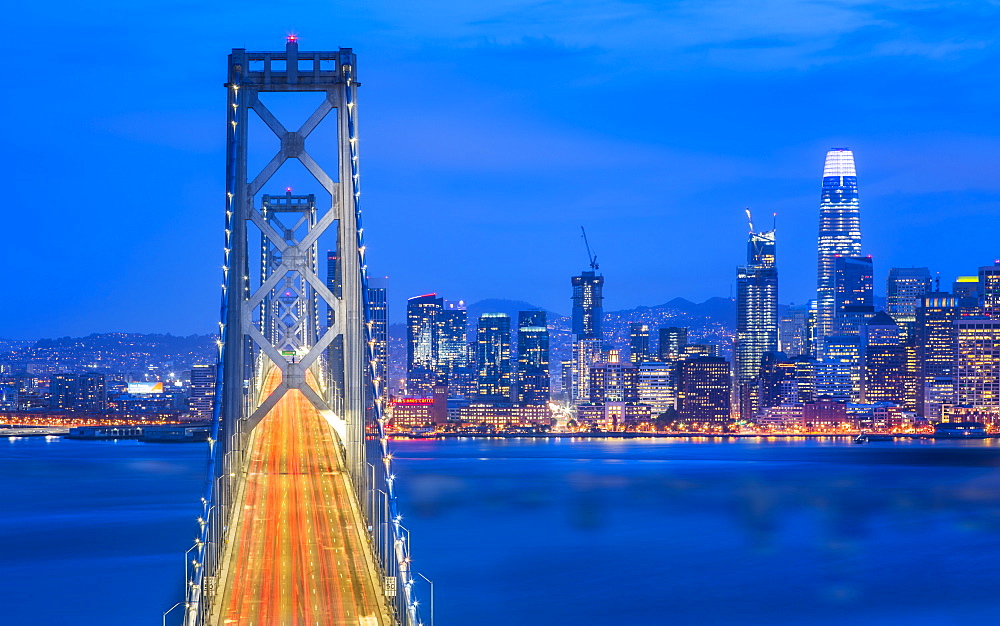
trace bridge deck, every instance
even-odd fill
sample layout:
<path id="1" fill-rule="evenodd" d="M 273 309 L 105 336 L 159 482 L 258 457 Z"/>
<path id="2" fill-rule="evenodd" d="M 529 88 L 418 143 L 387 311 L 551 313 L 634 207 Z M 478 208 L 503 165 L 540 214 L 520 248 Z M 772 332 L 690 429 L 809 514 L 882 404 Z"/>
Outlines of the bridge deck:
<path id="1" fill-rule="evenodd" d="M 231 545 L 222 574 L 221 601 L 213 612 L 216 624 L 388 626 L 392 623 L 385 610 L 380 581 L 368 560 L 371 556 L 354 499 L 350 493 L 330 426 L 297 389 L 289 390 L 253 432 L 241 499 L 235 506 L 239 516 L 229 534 Z M 275 372 L 270 382 L 275 386 L 280 372 Z"/>

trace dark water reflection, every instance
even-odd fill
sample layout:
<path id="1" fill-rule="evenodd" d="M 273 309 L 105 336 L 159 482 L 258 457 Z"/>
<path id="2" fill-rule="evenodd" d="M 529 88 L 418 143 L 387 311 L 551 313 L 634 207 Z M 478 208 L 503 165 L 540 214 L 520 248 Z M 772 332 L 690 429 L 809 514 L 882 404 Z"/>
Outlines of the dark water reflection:
<path id="1" fill-rule="evenodd" d="M 849 440 L 500 440 L 397 441 L 394 445 L 406 523 L 413 533 L 416 568 L 436 582 L 438 625 L 490 624 L 802 624 L 945 624 L 1000 623 L 993 590 L 1000 568 L 1000 447 L 993 442 L 907 442 L 852 445 Z"/>
<path id="2" fill-rule="evenodd" d="M 0 625 L 154 625 L 162 623 L 161 613 L 183 597 L 184 553 L 193 540 L 206 468 L 206 445 L 141 444 L 135 441 L 87 442 L 32 437 L 12 440 L 0 439 L 0 620 Z"/>

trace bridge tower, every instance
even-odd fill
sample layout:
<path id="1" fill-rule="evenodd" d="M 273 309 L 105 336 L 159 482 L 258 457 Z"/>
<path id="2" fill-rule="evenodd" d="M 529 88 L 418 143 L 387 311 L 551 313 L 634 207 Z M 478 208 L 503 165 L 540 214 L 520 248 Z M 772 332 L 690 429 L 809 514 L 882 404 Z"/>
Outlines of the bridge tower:
<path id="1" fill-rule="evenodd" d="M 397 623 L 404 626 L 419 625 L 409 563 L 409 536 L 396 509 L 394 483 L 381 412 L 381 387 L 387 383 L 375 374 L 367 302 L 367 272 L 359 206 L 356 57 L 348 47 L 326 52 L 300 52 L 296 36 L 289 36 L 284 51 L 254 52 L 235 48 L 229 56 L 227 90 L 227 143 L 224 256 L 218 370 L 208 484 L 199 521 L 201 533 L 188 554 L 185 625 L 208 624 L 231 525 L 235 525 L 242 477 L 248 461 L 248 448 L 255 428 L 290 390 L 299 390 L 336 433 L 349 481 L 367 525 L 368 539 Z M 299 128 L 287 128 L 259 97 L 266 92 L 321 94 L 322 100 Z M 317 194 L 262 194 L 283 163 L 295 158 L 312 176 Z M 280 146 L 261 171 L 250 171 L 247 154 L 262 140 L 249 126 L 255 115 L 280 142 Z M 318 241 L 326 232 L 335 233 L 338 258 L 337 288 L 331 291 L 318 274 Z M 321 123 L 335 127 L 334 145 L 314 145 L 310 138 Z M 319 164 L 306 147 L 333 149 L 329 164 Z M 282 375 L 276 387 L 265 386 L 265 380 L 277 370 Z M 327 360 L 324 355 L 335 343 L 339 358 Z M 344 382 L 335 389 L 328 384 L 333 377 Z M 251 259 L 251 246 L 258 247 L 258 259 Z M 319 196 L 331 198 L 326 207 Z"/>

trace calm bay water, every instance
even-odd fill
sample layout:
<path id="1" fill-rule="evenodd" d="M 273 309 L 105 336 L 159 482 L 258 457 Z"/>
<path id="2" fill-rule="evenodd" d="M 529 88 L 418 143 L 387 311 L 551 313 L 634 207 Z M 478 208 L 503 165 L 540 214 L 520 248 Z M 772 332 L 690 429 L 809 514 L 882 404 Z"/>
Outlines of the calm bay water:
<path id="1" fill-rule="evenodd" d="M 404 523 L 412 531 L 415 568 L 435 581 L 437 626 L 533 624 L 959 624 L 1000 622 L 993 586 L 1000 578 L 1000 446 L 993 442 L 910 442 L 852 445 L 846 440 L 592 440 L 460 439 L 394 441 Z M 0 444 L 0 593 L 4 603 L 2 624 L 160 624 L 160 614 L 181 596 L 184 550 L 190 546 L 203 482 L 205 450 L 203 446 L 23 439 Z"/>

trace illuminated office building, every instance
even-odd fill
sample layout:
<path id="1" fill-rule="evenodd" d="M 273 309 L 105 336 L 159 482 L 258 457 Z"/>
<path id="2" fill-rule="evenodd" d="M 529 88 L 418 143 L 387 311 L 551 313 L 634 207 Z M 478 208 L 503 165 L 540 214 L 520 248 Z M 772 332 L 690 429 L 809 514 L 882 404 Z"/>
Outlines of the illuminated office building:
<path id="1" fill-rule="evenodd" d="M 439 353 L 441 318 L 444 300 L 433 293 L 410 298 L 407 302 L 407 393 L 415 397 L 429 397 L 437 382 L 437 372 Z"/>
<path id="2" fill-rule="evenodd" d="M 1000 319 L 965 318 L 955 321 L 957 338 L 956 399 L 957 404 L 993 414 L 995 416 L 1000 415 Z"/>
<path id="3" fill-rule="evenodd" d="M 954 403 L 957 350 L 957 334 L 955 323 L 961 317 L 963 300 L 975 301 L 975 297 L 963 298 L 942 292 L 929 292 L 923 296 L 916 310 L 915 337 L 914 343 L 917 351 L 918 375 L 916 411 L 926 418 L 936 420 L 940 418 L 942 406 Z"/>
<path id="4" fill-rule="evenodd" d="M 482 401 L 499 402 L 510 402 L 512 382 L 510 346 L 510 317 L 503 313 L 485 313 L 480 316 L 477 327 L 476 360 L 478 391 L 477 398 Z"/>
<path id="5" fill-rule="evenodd" d="M 778 326 L 778 349 L 791 358 L 810 354 L 811 350 L 810 331 L 810 308 L 808 304 L 799 306 L 789 306 L 784 315 L 780 318 Z"/>
<path id="6" fill-rule="evenodd" d="M 724 423 L 730 420 L 731 374 L 729 361 L 720 357 L 696 356 L 678 362 L 678 418 L 688 422 L 705 422 Z"/>
<path id="7" fill-rule="evenodd" d="M 919 268 L 891 268 L 888 273 L 886 287 L 886 311 L 900 327 L 905 339 L 913 338 L 915 332 L 916 316 L 916 310 L 919 305 L 924 294 L 933 290 L 932 281 L 928 267 Z"/>
<path id="8" fill-rule="evenodd" d="M 548 403 L 550 398 L 549 348 L 549 332 L 547 327 L 545 311 L 519 311 L 518 319 L 517 345 L 518 349 L 517 368 L 517 403 L 523 405 L 543 405 Z"/>
<path id="9" fill-rule="evenodd" d="M 435 369 L 440 383 L 449 383 L 452 375 L 457 370 L 468 367 L 467 313 L 464 301 L 445 301 L 439 314 L 438 355 Z"/>
<path id="10" fill-rule="evenodd" d="M 839 401 L 860 402 L 862 376 L 860 338 L 856 335 L 846 335 L 828 336 L 824 341 L 826 346 L 823 359 L 815 365 L 815 393 L 817 398 L 826 396 Z"/>
<path id="11" fill-rule="evenodd" d="M 576 403 L 584 403 L 589 401 L 590 395 L 589 379 L 591 366 L 602 360 L 604 348 L 603 335 L 603 291 L 604 277 L 593 271 L 583 271 L 580 276 L 572 276 L 572 324 L 573 342 L 571 384 L 571 400 Z"/>
<path id="12" fill-rule="evenodd" d="M 189 410 L 192 418 L 203 420 L 209 420 L 213 418 L 214 404 L 217 375 L 216 365 L 200 364 L 192 367 L 190 380 L 191 380 L 189 395 Z"/>
<path id="13" fill-rule="evenodd" d="M 985 315 L 992 318 L 1000 318 L 1000 262 L 992 266 L 979 267 L 978 278 L 978 288 L 981 306 Z"/>
<path id="14" fill-rule="evenodd" d="M 651 360 L 650 346 L 649 325 L 642 323 L 632 323 L 630 326 L 630 344 L 629 361 L 634 364 L 639 364 Z"/>
<path id="15" fill-rule="evenodd" d="M 659 344 L 658 348 L 659 360 L 665 362 L 670 362 L 680 360 L 684 355 L 684 349 L 687 344 L 687 333 L 688 329 L 685 327 L 666 327 L 659 329 L 658 333 L 659 337 Z"/>
<path id="16" fill-rule="evenodd" d="M 603 339 L 603 291 L 604 277 L 593 271 L 584 271 L 578 276 L 572 276 L 571 283 L 573 288 L 572 303 L 572 331 L 575 339 Z"/>
<path id="17" fill-rule="evenodd" d="M 367 287 L 367 304 L 374 361 L 374 376 L 378 379 L 381 392 L 382 407 L 387 407 L 389 389 L 388 384 L 388 316 L 387 289 L 388 277 L 369 277 Z"/>
<path id="18" fill-rule="evenodd" d="M 980 294 L 979 285 L 979 276 L 959 276 L 953 284 L 952 294 L 957 297 L 973 298 L 978 299 Z"/>
<path id="19" fill-rule="evenodd" d="M 778 279 L 775 256 L 775 230 L 759 232 L 751 232 L 748 241 L 747 264 L 737 269 L 737 326 L 734 355 L 734 371 L 740 405 L 740 416 L 746 420 L 751 420 L 756 411 L 756 403 L 753 392 L 750 387 L 760 371 L 761 359 L 765 353 L 778 351 Z"/>
<path id="20" fill-rule="evenodd" d="M 838 256 L 857 257 L 861 252 L 860 206 L 858 196 L 857 178 L 853 153 L 847 149 L 834 149 L 827 153 L 824 167 L 821 196 L 818 243 L 818 265 L 816 339 L 818 344 L 826 337 L 838 332 L 835 325 L 836 307 L 835 261 Z M 820 351 L 824 348 L 818 345 Z"/>
<path id="21" fill-rule="evenodd" d="M 863 371 L 861 397 L 863 403 L 889 402 L 903 404 L 906 393 L 907 366 L 906 351 L 902 342 L 900 328 L 886 312 L 880 311 L 865 325 L 861 327 L 861 345 L 863 352 Z"/>
<path id="22" fill-rule="evenodd" d="M 834 259 L 835 308 L 834 315 L 834 327 L 837 335 L 858 335 L 860 327 L 868 322 L 875 312 L 873 304 L 873 273 L 871 256 L 861 257 L 851 257 L 839 256 Z"/>
<path id="23" fill-rule="evenodd" d="M 639 363 L 638 380 L 638 401 L 651 407 L 651 414 L 656 417 L 676 407 L 675 363 L 652 362 Z"/>
<path id="24" fill-rule="evenodd" d="M 635 403 L 639 401 L 638 382 L 638 367 L 632 363 L 621 361 L 618 350 L 609 350 L 607 360 L 591 367 L 590 381 L 591 391 L 590 402 L 594 404 L 617 403 Z"/>

